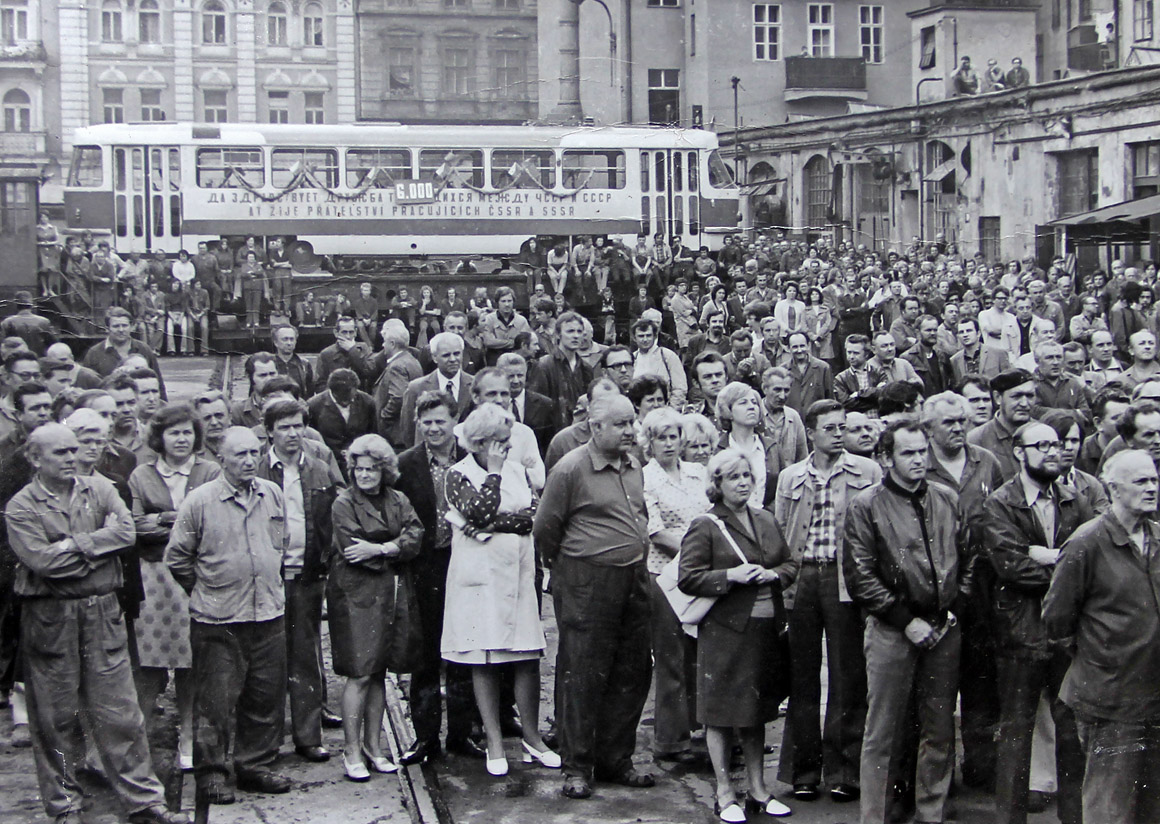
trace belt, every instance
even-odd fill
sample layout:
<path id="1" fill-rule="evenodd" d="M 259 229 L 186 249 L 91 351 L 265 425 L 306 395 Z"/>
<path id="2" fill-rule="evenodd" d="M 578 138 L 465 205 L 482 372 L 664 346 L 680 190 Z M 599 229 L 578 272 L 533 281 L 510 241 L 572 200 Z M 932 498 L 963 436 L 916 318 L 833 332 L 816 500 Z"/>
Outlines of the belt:
<path id="1" fill-rule="evenodd" d="M 823 566 L 837 563 L 836 562 L 836 557 L 828 558 L 821 558 L 815 557 L 807 558 L 803 557 L 800 562 L 803 565 L 810 565 Z"/>

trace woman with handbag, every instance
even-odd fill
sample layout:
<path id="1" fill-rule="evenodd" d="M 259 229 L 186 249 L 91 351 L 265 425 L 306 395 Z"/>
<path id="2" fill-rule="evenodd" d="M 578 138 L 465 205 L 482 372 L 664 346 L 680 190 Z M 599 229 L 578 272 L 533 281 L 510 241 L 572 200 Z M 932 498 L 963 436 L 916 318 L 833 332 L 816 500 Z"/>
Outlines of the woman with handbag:
<path id="1" fill-rule="evenodd" d="M 784 817 L 792 812 L 766 789 L 763 771 L 764 726 L 777 717 L 778 707 L 789 691 L 789 660 L 784 633 L 786 618 L 781 591 L 795 579 L 798 567 L 771 513 L 748 504 L 755 480 L 748 458 L 739 450 L 727 449 L 714 456 L 708 464 L 707 495 L 714 505 L 710 512 L 695 519 L 681 544 L 678 583 L 683 594 L 718 598 L 699 623 L 697 654 L 697 720 L 706 726 L 706 741 L 717 782 L 715 811 L 722 822 L 746 822 L 746 810 L 739 804 L 729 776 L 731 730 L 737 728 L 750 784 L 745 806 L 751 812 Z"/>
<path id="2" fill-rule="evenodd" d="M 352 781 L 369 780 L 368 764 L 379 773 L 394 773 L 399 767 L 382 753 L 381 734 L 385 702 L 385 678 L 387 670 L 407 671 L 422 639 L 408 564 L 420 551 L 423 528 L 408 499 L 392 487 L 398 476 L 398 459 L 389 444 L 378 435 L 370 434 L 355 439 L 346 452 L 352 486 L 340 491 L 332 506 L 333 545 L 326 591 L 334 671 L 346 678 L 342 698 L 345 776 Z"/>
<path id="3" fill-rule="evenodd" d="M 651 458 L 642 470 L 650 540 L 646 565 L 652 579 L 650 594 L 653 606 L 651 624 L 656 686 L 654 740 L 654 754 L 657 759 L 689 764 L 696 760 L 691 748 L 691 734 L 695 726 L 696 666 L 696 641 L 685 631 L 656 580 L 664 567 L 676 556 L 691 520 L 709 510 L 710 504 L 705 492 L 705 466 L 680 459 L 682 444 L 680 414 L 670 407 L 660 407 L 648 413 L 642 423 L 642 438 L 645 451 Z"/>
<path id="4" fill-rule="evenodd" d="M 508 763 L 504 753 L 500 717 L 500 664 L 511 664 L 514 671 L 514 691 L 523 731 L 524 763 L 535 761 L 554 770 L 562 765 L 559 755 L 549 750 L 538 732 L 539 704 L 539 663 L 545 644 L 535 587 L 535 555 L 531 533 L 536 503 L 525 467 L 509 457 L 513 416 L 497 404 L 487 403 L 476 408 L 456 430 L 460 445 L 470 454 L 446 471 L 447 520 L 452 526 L 452 552 L 447 574 L 441 654 L 446 661 L 471 666 L 475 696 L 487 738 L 487 771 L 496 777 L 508 774 Z"/>

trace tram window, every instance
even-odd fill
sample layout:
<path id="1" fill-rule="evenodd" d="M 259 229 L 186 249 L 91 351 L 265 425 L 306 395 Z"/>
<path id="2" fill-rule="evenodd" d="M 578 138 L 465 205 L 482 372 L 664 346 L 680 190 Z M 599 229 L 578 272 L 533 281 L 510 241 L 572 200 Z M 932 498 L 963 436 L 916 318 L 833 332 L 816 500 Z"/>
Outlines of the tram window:
<path id="1" fill-rule="evenodd" d="M 564 150 L 563 154 L 562 171 L 564 188 L 574 189 L 583 185 L 588 188 L 623 189 L 626 184 L 625 155 L 621 150 Z"/>
<path id="2" fill-rule="evenodd" d="M 115 149 L 114 155 L 115 190 L 119 191 L 124 191 L 127 185 L 126 162 L 126 151 L 123 149 Z"/>
<path id="3" fill-rule="evenodd" d="M 196 175 L 198 186 L 202 188 L 255 188 L 263 186 L 265 182 L 264 157 L 261 149 L 240 148 L 212 149 L 198 150 Z"/>
<path id="4" fill-rule="evenodd" d="M 670 234 L 667 227 L 666 210 L 666 199 L 662 196 L 655 197 L 656 215 L 656 233 L 662 234 L 667 237 Z"/>
<path id="5" fill-rule="evenodd" d="M 134 232 L 135 237 L 144 237 L 144 198 L 140 195 L 133 195 L 133 210 Z"/>
<path id="6" fill-rule="evenodd" d="M 127 237 L 127 208 L 125 195 L 117 195 L 115 199 L 115 230 L 118 237 Z"/>
<path id="7" fill-rule="evenodd" d="M 689 199 L 689 206 L 688 210 L 689 214 L 689 234 L 695 236 L 701 234 L 701 229 L 699 219 L 699 198 L 692 195 Z"/>
<path id="8" fill-rule="evenodd" d="M 690 192 L 697 192 L 699 185 L 699 178 L 696 152 L 689 152 L 687 165 L 688 171 L 688 188 Z"/>
<path id="9" fill-rule="evenodd" d="M 309 149 L 276 149 L 272 152 L 271 169 L 271 182 L 274 187 L 284 189 L 292 183 L 303 169 L 308 170 L 301 185 L 307 188 L 332 188 L 337 185 L 338 173 L 338 156 L 335 150 Z"/>
<path id="10" fill-rule="evenodd" d="M 181 196 L 173 193 L 170 197 L 170 221 L 171 233 L 176 237 L 181 237 L 181 227 L 182 223 L 181 216 Z"/>
<path id="11" fill-rule="evenodd" d="M 143 189 L 145 185 L 144 172 L 144 151 L 141 149 L 132 149 L 132 185 L 134 190 L 139 191 Z"/>
<path id="12" fill-rule="evenodd" d="M 651 208 L 651 200 L 646 196 L 641 198 L 641 219 L 640 234 L 646 237 L 650 235 L 651 231 Z"/>
<path id="13" fill-rule="evenodd" d="M 180 191 L 181 182 L 180 159 L 179 151 L 175 149 L 168 150 L 169 170 L 169 188 L 173 191 Z"/>
<path id="14" fill-rule="evenodd" d="M 672 164 L 673 190 L 680 193 L 683 189 L 683 155 L 679 152 L 674 152 L 672 156 Z"/>
<path id="15" fill-rule="evenodd" d="M 708 173 L 709 185 L 713 188 L 730 188 L 734 186 L 735 182 L 731 171 L 728 166 L 721 157 L 718 150 L 714 150 L 709 154 L 708 163 L 709 168 Z"/>
<path id="16" fill-rule="evenodd" d="M 483 152 L 476 150 L 435 149 L 421 151 L 419 161 L 419 180 L 445 180 L 447 188 L 482 188 L 484 184 L 484 175 Z"/>
<path id="17" fill-rule="evenodd" d="M 673 208 L 673 233 L 676 235 L 684 235 L 684 210 L 683 205 L 684 201 L 683 197 L 678 196 L 674 197 Z"/>
<path id="18" fill-rule="evenodd" d="M 346 179 L 348 188 L 359 189 L 370 183 L 371 188 L 391 188 L 397 180 L 409 180 L 413 177 L 411 151 L 403 149 L 351 149 L 346 152 Z M 368 181 L 368 176 L 373 174 L 375 179 Z"/>
<path id="19" fill-rule="evenodd" d="M 650 156 L 648 152 L 641 152 L 641 192 L 647 192 L 650 190 Z"/>
<path id="20" fill-rule="evenodd" d="M 519 189 L 552 188 L 556 183 L 555 154 L 552 150 L 494 150 L 491 154 L 491 179 L 493 188 L 515 188 Z"/>
<path id="21" fill-rule="evenodd" d="M 163 163 L 164 151 L 159 148 L 155 148 L 150 151 L 150 160 L 151 188 L 155 191 L 161 191 L 164 187 L 164 172 L 165 168 Z"/>
<path id="22" fill-rule="evenodd" d="M 165 234 L 165 217 L 166 211 L 164 207 L 164 196 L 157 194 L 152 197 L 153 236 L 162 238 Z"/>
<path id="23" fill-rule="evenodd" d="M 74 148 L 71 168 L 69 178 L 69 185 L 73 186 L 94 187 L 101 186 L 103 182 L 102 157 L 102 148 L 95 146 L 79 146 Z"/>
<path id="24" fill-rule="evenodd" d="M 661 192 L 665 191 L 666 186 L 665 159 L 664 153 L 658 152 L 655 156 L 655 169 L 656 191 Z"/>

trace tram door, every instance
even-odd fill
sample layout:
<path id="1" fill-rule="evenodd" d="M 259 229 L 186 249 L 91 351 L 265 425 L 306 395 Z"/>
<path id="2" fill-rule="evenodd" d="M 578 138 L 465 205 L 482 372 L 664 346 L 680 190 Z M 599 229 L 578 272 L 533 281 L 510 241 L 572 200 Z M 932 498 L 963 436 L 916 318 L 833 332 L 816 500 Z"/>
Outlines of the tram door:
<path id="1" fill-rule="evenodd" d="M 113 154 L 116 247 L 118 252 L 144 252 L 160 249 L 172 254 L 181 248 L 180 160 L 178 147 L 114 147 Z"/>
<path id="2" fill-rule="evenodd" d="M 700 183 L 699 153 L 695 150 L 667 150 L 641 151 L 641 200 L 642 204 L 641 231 L 651 237 L 659 233 L 663 235 L 667 244 L 675 235 L 695 253 L 700 245 L 699 191 Z"/>

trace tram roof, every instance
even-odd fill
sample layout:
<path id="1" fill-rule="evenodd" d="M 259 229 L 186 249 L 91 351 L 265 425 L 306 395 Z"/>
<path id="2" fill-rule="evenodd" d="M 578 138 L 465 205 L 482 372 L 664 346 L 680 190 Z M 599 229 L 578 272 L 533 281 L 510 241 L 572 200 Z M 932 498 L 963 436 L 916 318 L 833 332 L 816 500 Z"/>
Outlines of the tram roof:
<path id="1" fill-rule="evenodd" d="M 335 147 L 382 146 L 386 147 L 513 148 L 561 147 L 574 148 L 708 149 L 717 147 L 718 141 L 715 131 L 654 127 L 612 126 L 539 126 L 409 125 L 374 123 L 343 125 L 132 123 L 95 125 L 77 129 L 73 137 L 73 145 L 281 145 Z"/>

